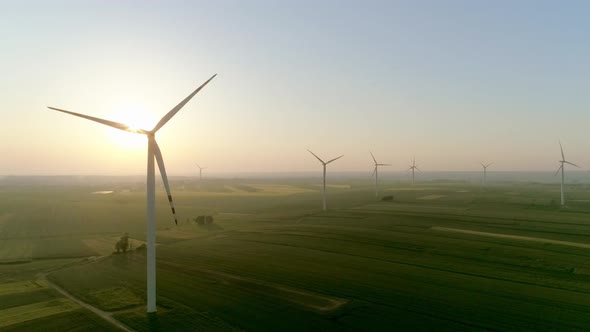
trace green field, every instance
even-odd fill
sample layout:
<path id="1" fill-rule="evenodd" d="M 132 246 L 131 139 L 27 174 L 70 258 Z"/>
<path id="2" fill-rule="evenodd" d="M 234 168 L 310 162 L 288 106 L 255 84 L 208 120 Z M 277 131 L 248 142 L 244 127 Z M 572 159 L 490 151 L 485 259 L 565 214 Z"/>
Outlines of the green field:
<path id="1" fill-rule="evenodd" d="M 73 305 L 45 284 L 37 282 L 39 273 L 46 273 L 48 279 L 81 300 L 107 313 L 136 331 L 215 331 L 276 331 L 487 330 L 586 330 L 590 323 L 590 186 L 579 184 L 569 187 L 567 208 L 558 207 L 558 185 L 538 183 L 495 183 L 484 190 L 476 184 L 446 181 L 430 181 L 415 185 L 384 181 L 382 195 L 394 195 L 393 201 L 378 201 L 369 180 L 334 180 L 328 190 L 328 212 L 321 212 L 321 193 L 315 179 L 193 181 L 187 178 L 172 181 L 180 225 L 175 227 L 161 187 L 157 199 L 157 249 L 158 315 L 145 315 L 145 252 L 136 250 L 123 255 L 110 255 L 109 249 L 120 235 L 127 231 L 138 246 L 145 238 L 145 192 L 137 184 L 24 186 L 20 185 L 0 185 L 0 269 L 0 316 L 23 320 L 10 325 L 12 330 L 41 330 L 46 323 L 66 328 L 69 315 L 73 324 L 101 329 L 110 324 L 88 311 Z M 215 224 L 202 226 L 186 222 L 201 214 L 214 215 Z M 39 317 L 14 314 L 29 306 L 41 308 Z M 113 190 L 109 195 L 92 193 Z"/>

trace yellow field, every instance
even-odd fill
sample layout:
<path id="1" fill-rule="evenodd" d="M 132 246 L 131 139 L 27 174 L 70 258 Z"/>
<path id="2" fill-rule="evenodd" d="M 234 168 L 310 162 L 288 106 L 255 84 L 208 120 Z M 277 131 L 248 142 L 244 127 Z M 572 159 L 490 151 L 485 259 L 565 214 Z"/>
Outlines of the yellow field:
<path id="1" fill-rule="evenodd" d="M 351 189 L 351 185 L 345 184 L 328 184 L 325 186 L 329 188 L 346 189 Z M 321 184 L 316 184 L 315 186 L 321 187 L 323 185 Z"/>
<path id="2" fill-rule="evenodd" d="M 5 295 L 24 292 L 28 292 L 46 288 L 46 286 L 43 282 L 27 281 L 17 282 L 2 284 L 0 284 L 0 296 Z"/>
<path id="3" fill-rule="evenodd" d="M 255 194 L 263 194 L 278 195 L 286 195 L 297 194 L 301 193 L 314 192 L 314 190 L 307 189 L 288 185 L 284 185 L 254 184 L 246 184 L 252 187 L 263 191 Z"/>
<path id="4" fill-rule="evenodd" d="M 207 191 L 199 192 L 191 192 L 190 197 L 208 197 L 247 196 L 252 197 L 259 196 L 285 196 L 295 194 L 314 192 L 319 191 L 288 185 L 260 184 L 245 184 L 244 185 L 260 190 L 255 192 L 249 192 L 230 185 L 226 185 L 223 187 L 232 191 L 230 192 L 211 192 Z"/>
<path id="5" fill-rule="evenodd" d="M 47 301 L 0 310 L 0 328 L 6 327 L 10 325 L 16 324 L 48 316 L 70 311 L 80 308 L 77 304 L 67 299 L 58 299 Z"/>
<path id="6" fill-rule="evenodd" d="M 416 199 L 425 200 L 435 200 L 444 197 L 446 197 L 446 195 L 429 195 L 425 196 L 419 197 Z"/>
<path id="7" fill-rule="evenodd" d="M 439 188 L 431 187 L 390 187 L 392 188 L 387 188 L 384 190 L 391 191 L 417 191 L 432 190 L 436 190 Z"/>

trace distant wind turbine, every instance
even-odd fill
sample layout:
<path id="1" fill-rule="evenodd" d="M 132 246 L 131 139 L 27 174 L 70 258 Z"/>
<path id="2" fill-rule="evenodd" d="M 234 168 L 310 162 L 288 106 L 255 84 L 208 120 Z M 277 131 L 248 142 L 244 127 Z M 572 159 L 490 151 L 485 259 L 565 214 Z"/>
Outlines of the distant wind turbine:
<path id="1" fill-rule="evenodd" d="M 308 150 L 314 157 L 318 159 L 323 166 L 323 193 L 322 191 L 323 199 L 323 210 L 326 211 L 326 165 L 343 157 L 343 155 L 325 162 L 310 150 L 308 148 Z"/>
<path id="2" fill-rule="evenodd" d="M 207 167 L 201 167 L 197 162 L 196 164 L 199 169 L 199 179 L 201 183 L 202 179 L 202 171 L 203 169 L 207 169 Z"/>
<path id="3" fill-rule="evenodd" d="M 486 164 L 480 162 L 483 168 L 483 186 L 486 186 L 487 180 L 487 168 L 493 164 L 494 164 L 494 162 L 490 163 L 486 165 Z"/>
<path id="4" fill-rule="evenodd" d="M 391 166 L 391 164 L 386 164 L 378 163 L 375 158 L 371 151 L 370 153 L 374 162 L 374 170 L 372 175 L 375 175 L 375 194 L 377 198 L 378 196 L 378 166 Z"/>
<path id="5" fill-rule="evenodd" d="M 205 86 L 217 75 L 215 74 L 195 90 L 162 118 L 152 130 L 134 129 L 127 125 L 86 115 L 52 107 L 47 107 L 50 109 L 87 119 L 93 121 L 118 129 L 134 133 L 146 135 L 148 140 L 147 159 L 147 312 L 150 313 L 156 312 L 156 262 L 155 239 L 156 235 L 155 222 L 155 177 L 154 156 L 160 171 L 170 206 L 176 224 L 178 223 L 162 156 L 161 152 L 155 139 L 156 132 L 160 129 L 186 104 Z"/>
<path id="6" fill-rule="evenodd" d="M 561 153 L 562 159 L 558 161 L 560 164 L 560 166 L 556 172 L 555 175 L 557 175 L 561 169 L 561 206 L 565 206 L 564 187 L 564 164 L 569 164 L 576 167 L 580 168 L 579 166 L 565 160 L 565 158 L 561 142 L 559 142 Z"/>
<path id="7" fill-rule="evenodd" d="M 415 179 L 415 170 L 421 171 L 420 170 L 416 165 L 415 161 L 415 157 L 414 156 L 412 165 L 410 165 L 408 170 L 411 170 L 412 172 L 412 185 L 414 185 Z"/>

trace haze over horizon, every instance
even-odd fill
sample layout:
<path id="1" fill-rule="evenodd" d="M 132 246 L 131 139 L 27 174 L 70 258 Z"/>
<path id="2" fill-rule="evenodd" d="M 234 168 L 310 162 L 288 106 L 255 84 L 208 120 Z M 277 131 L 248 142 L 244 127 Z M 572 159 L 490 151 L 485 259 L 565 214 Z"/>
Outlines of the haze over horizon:
<path id="1" fill-rule="evenodd" d="M 590 170 L 588 129 L 590 98 L 584 89 L 590 76 L 587 14 L 590 3 L 576 0 L 563 3 L 536 1 L 478 3 L 463 1 L 280 2 L 175 2 L 25 1 L 0 5 L 0 35 L 3 41 L 0 88 L 0 107 L 2 128 L 0 175 L 145 175 L 146 139 L 46 109 L 51 106 L 116 121 L 127 122 L 149 129 L 167 112 L 215 72 L 219 74 L 159 132 L 157 137 L 170 175 L 197 175 L 196 161 L 215 173 L 319 171 L 320 165 L 305 149 L 309 148 L 326 160 L 344 154 L 344 158 L 329 166 L 330 172 L 372 171 L 371 150 L 380 162 L 393 164 L 391 171 L 405 171 L 414 156 L 423 171 L 478 171 L 481 162 L 496 162 L 491 171 L 556 171 L 560 157 L 558 139 L 562 141 L 567 159 Z"/>

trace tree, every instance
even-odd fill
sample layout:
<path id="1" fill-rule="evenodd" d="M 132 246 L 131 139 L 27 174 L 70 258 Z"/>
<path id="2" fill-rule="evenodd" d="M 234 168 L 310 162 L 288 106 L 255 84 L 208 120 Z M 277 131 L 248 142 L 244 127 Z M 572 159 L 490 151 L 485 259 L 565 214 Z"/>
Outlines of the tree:
<path id="1" fill-rule="evenodd" d="M 120 253 L 122 250 L 125 254 L 129 247 L 128 234 L 129 233 L 125 233 L 116 244 L 115 248 L 116 246 L 117 253 Z"/>

